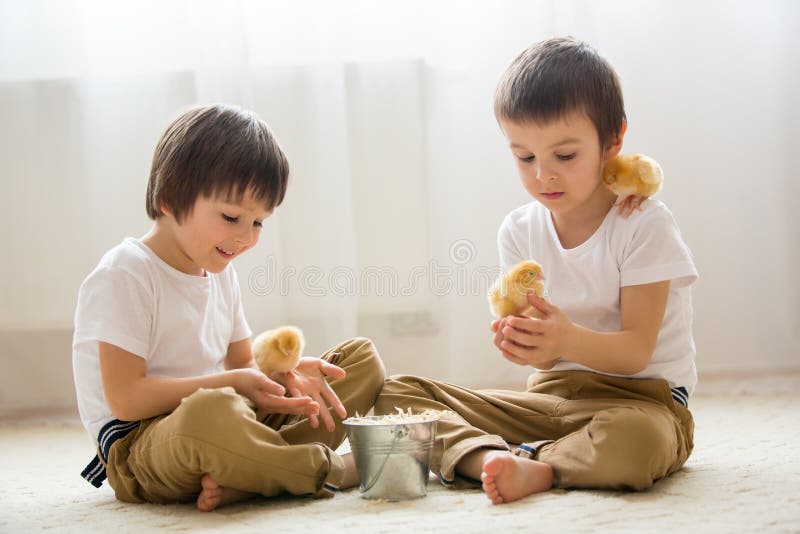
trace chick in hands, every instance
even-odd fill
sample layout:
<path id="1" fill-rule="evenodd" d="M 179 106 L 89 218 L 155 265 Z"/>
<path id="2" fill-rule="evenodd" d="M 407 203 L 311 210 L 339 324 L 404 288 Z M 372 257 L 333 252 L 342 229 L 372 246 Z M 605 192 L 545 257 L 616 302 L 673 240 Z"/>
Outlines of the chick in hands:
<path id="1" fill-rule="evenodd" d="M 304 337 L 301 330 L 294 326 L 282 326 L 276 329 L 266 331 L 258 335 L 253 342 L 252 350 L 257 364 L 261 371 L 268 375 L 275 372 L 285 373 L 296 367 L 302 355 L 305 345 Z"/>
<path id="2" fill-rule="evenodd" d="M 615 157 L 608 161 L 603 168 L 603 180 L 612 192 L 625 198 L 618 204 L 620 213 L 627 217 L 631 215 L 633 211 L 639 209 L 643 201 L 659 192 L 663 181 L 663 173 L 659 164 L 650 157 L 640 154 L 630 154 Z"/>
<path id="3" fill-rule="evenodd" d="M 544 293 L 544 278 L 541 266 L 534 261 L 529 260 L 518 263 L 507 272 L 496 280 L 489 294 L 490 312 L 499 319 L 511 315 L 518 315 L 526 313 L 532 308 L 527 299 L 527 294 L 531 292 L 541 298 Z"/>

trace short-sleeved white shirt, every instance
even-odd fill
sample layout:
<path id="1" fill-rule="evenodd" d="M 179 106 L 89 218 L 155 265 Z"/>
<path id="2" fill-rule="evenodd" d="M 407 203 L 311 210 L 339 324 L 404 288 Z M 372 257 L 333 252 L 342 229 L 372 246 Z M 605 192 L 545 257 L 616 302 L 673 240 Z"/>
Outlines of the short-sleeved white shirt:
<path id="1" fill-rule="evenodd" d="M 690 250 L 683 240 L 671 212 L 662 202 L 651 199 L 642 204 L 642 209 L 625 218 L 612 208 L 594 234 L 582 244 L 572 249 L 563 248 L 556 232 L 550 212 L 541 204 L 535 201 L 514 210 L 505 217 L 498 233 L 498 242 L 501 264 L 504 272 L 521 260 L 533 260 L 542 265 L 545 278 L 545 296 L 575 323 L 596 331 L 610 332 L 620 330 L 620 287 L 670 280 L 670 288 L 665 314 L 653 356 L 647 368 L 631 377 L 636 378 L 659 378 L 667 380 L 671 387 L 685 387 L 691 395 L 697 381 L 695 362 L 696 351 L 692 335 L 692 313 L 691 286 L 698 276 Z M 562 358 L 550 371 L 577 370 L 597 371 Z"/>
<path id="2" fill-rule="evenodd" d="M 140 240 L 127 237 L 123 242 L 107 252 L 80 287 L 75 315 L 75 329 L 73 341 L 73 368 L 80 416 L 83 424 L 93 439 L 97 440 L 100 429 L 114 418 L 104 395 L 99 365 L 98 341 L 107 342 L 143 358 L 146 362 L 147 375 L 177 378 L 206 375 L 223 370 L 223 362 L 231 343 L 250 337 L 251 332 L 244 316 L 237 277 L 232 264 L 219 274 L 208 273 L 203 277 L 183 273 L 168 265 Z"/>

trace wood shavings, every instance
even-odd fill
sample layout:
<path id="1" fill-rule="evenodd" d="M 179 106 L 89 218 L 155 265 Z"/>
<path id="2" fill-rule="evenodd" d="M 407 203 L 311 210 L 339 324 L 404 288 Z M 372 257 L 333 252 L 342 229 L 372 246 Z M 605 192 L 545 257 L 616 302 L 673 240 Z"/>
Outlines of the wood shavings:
<path id="1" fill-rule="evenodd" d="M 417 414 L 413 413 L 409 406 L 405 412 L 402 408 L 396 407 L 397 413 L 378 416 L 361 416 L 357 413 L 352 417 L 345 420 L 343 423 L 359 425 L 384 425 L 405 424 L 425 422 L 439 420 L 442 414 L 447 413 L 453 413 L 448 411 L 426 410 Z"/>

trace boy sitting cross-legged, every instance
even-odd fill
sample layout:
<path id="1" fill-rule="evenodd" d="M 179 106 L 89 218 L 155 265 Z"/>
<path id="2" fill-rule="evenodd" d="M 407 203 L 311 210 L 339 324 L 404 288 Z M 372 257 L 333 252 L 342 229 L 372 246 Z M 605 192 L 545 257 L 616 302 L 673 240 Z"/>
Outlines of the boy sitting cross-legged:
<path id="1" fill-rule="evenodd" d="M 395 406 L 452 411 L 439 421 L 432 465 L 446 485 L 481 482 L 489 499 L 497 505 L 552 488 L 609 488 L 642 490 L 682 467 L 693 447 L 693 420 L 686 403 L 696 383 L 690 285 L 698 278 L 693 259 L 668 208 L 660 201 L 646 200 L 629 218 L 617 215 L 617 198 L 602 182 L 603 163 L 620 153 L 627 125 L 619 79 L 610 64 L 587 44 L 570 38 L 554 38 L 532 45 L 515 59 L 501 78 L 495 97 L 495 113 L 513 155 L 523 186 L 534 201 L 510 212 L 499 229 L 498 240 L 501 265 L 506 270 L 523 260 L 535 260 L 544 267 L 547 301 L 528 294 L 534 313 L 507 317 L 491 324 L 498 355 L 515 364 L 535 367 L 525 391 L 475 390 L 412 376 L 389 377 L 376 404 L 376 413 L 390 413 Z"/>
<path id="2" fill-rule="evenodd" d="M 165 130 L 155 151 L 146 197 L 147 214 L 155 223 L 143 238 L 128 238 L 105 254 L 80 288 L 75 318 L 73 365 L 81 420 L 98 447 L 97 455 L 82 475 L 99 488 L 105 476 L 121 501 L 165 503 L 193 500 L 202 511 L 256 494 L 271 496 L 281 493 L 327 495 L 339 487 L 358 483 L 351 455 L 340 457 L 333 451 L 345 438 L 340 420 L 350 412 L 366 413 L 372 406 L 384 379 L 383 363 L 368 339 L 352 339 L 333 348 L 320 358 L 303 358 L 293 371 L 266 376 L 256 366 L 232 260 L 255 246 L 263 224 L 285 197 L 289 169 L 286 158 L 266 124 L 252 113 L 231 106 L 214 105 L 191 108 L 178 116 Z"/>

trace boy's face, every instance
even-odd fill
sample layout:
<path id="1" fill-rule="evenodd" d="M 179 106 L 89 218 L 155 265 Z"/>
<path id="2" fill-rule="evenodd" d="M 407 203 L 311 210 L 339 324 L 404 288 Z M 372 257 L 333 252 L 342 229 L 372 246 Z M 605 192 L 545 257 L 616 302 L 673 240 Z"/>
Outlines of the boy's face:
<path id="1" fill-rule="evenodd" d="M 162 258 L 175 268 L 188 274 L 203 275 L 205 271 L 216 273 L 223 271 L 231 260 L 253 247 L 258 241 L 263 221 L 271 215 L 262 202 L 256 200 L 248 190 L 240 201 L 217 197 L 198 197 L 191 212 L 183 220 L 181 224 L 177 223 L 168 208 L 163 208 L 168 237 L 171 242 L 169 258 Z"/>
<path id="2" fill-rule="evenodd" d="M 612 198 L 602 182 L 601 171 L 604 163 L 619 152 L 622 140 L 605 150 L 601 150 L 596 129 L 590 119 L 580 112 L 574 112 L 559 119 L 543 124 L 530 121 L 523 123 L 501 120 L 500 124 L 509 142 L 523 185 L 530 195 L 542 204 L 555 215 L 567 214 L 606 197 Z"/>

